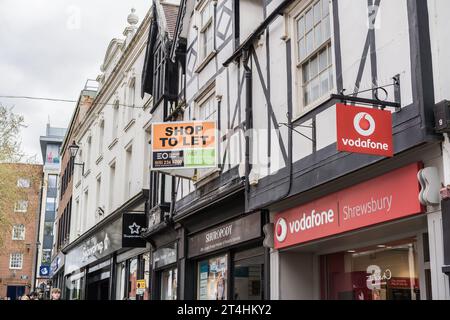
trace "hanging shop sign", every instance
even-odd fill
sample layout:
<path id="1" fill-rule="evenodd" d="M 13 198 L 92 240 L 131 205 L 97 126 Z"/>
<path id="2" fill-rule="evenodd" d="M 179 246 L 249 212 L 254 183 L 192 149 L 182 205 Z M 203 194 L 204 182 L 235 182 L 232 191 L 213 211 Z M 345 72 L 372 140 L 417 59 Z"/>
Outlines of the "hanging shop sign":
<path id="1" fill-rule="evenodd" d="M 49 277 L 50 275 L 50 266 L 46 265 L 41 265 L 39 268 L 39 276 L 42 277 Z"/>
<path id="2" fill-rule="evenodd" d="M 344 105 L 345 104 L 336 104 L 337 135 L 337 141 L 338 151 L 366 154 L 389 157 L 392 157 L 394 153 L 392 126 L 392 115 L 390 111 Z"/>
<path id="3" fill-rule="evenodd" d="M 418 197 L 420 190 L 417 174 L 420 169 L 420 163 L 415 163 L 368 181 L 359 184 L 301 206 L 277 214 L 275 218 L 275 248 L 279 249 L 369 226 L 417 214 L 423 212 L 423 208 L 419 201 Z"/>
<path id="4" fill-rule="evenodd" d="M 100 230 L 85 240 L 79 245 L 66 254 L 65 269 L 65 274 L 68 274 L 85 266 L 114 252 L 122 247 L 122 219 L 118 219 L 101 230 Z"/>
<path id="5" fill-rule="evenodd" d="M 217 144 L 216 121 L 195 121 L 191 122 L 178 122 L 152 123 L 151 160 L 151 166 L 152 170 L 165 169 L 163 170 L 176 169 L 189 169 L 212 168 L 217 166 Z"/>
<path id="6" fill-rule="evenodd" d="M 233 245 L 237 244 L 257 238 L 261 236 L 261 217 L 259 212 L 258 212 L 236 220 L 218 226 L 196 235 L 189 238 L 188 257 L 192 257 L 221 249 Z"/>
<path id="7" fill-rule="evenodd" d="M 146 241 L 141 236 L 141 231 L 147 227 L 147 222 L 146 215 L 141 213 L 123 213 L 122 232 L 122 248 L 141 248 L 146 247 Z"/>

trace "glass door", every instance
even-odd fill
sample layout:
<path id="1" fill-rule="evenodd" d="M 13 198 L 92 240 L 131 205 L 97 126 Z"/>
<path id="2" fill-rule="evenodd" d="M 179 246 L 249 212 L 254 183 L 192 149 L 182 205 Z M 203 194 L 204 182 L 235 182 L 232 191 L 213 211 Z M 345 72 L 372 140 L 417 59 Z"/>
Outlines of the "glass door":
<path id="1" fill-rule="evenodd" d="M 264 296 L 263 286 L 264 280 L 264 248 L 258 248 L 236 253 L 234 256 L 232 273 L 233 291 L 232 300 L 262 300 Z"/>

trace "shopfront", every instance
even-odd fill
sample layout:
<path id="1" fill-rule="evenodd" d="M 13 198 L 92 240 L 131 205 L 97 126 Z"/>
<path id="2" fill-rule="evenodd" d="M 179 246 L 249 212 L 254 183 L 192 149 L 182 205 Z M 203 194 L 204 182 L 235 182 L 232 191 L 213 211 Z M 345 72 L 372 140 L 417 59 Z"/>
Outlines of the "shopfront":
<path id="1" fill-rule="evenodd" d="M 155 280 L 154 283 L 155 288 L 154 293 L 161 300 L 177 300 L 178 294 L 178 278 L 177 253 L 177 241 L 169 244 L 162 246 L 153 252 L 153 267 Z"/>
<path id="2" fill-rule="evenodd" d="M 115 288 L 115 300 L 150 300 L 151 298 L 150 278 L 151 270 L 151 260 L 149 248 L 137 248 L 117 255 L 115 271 L 116 273 L 116 280 L 114 284 Z"/>
<path id="3" fill-rule="evenodd" d="M 67 252 L 65 265 L 66 285 L 67 299 L 81 299 L 94 300 L 111 299 L 111 283 L 113 260 L 113 253 L 122 248 L 122 220 L 119 218 L 112 222 L 102 229 L 97 231 L 68 252 Z"/>
<path id="4" fill-rule="evenodd" d="M 64 269 L 65 257 L 63 253 L 59 252 L 57 256 L 52 260 L 50 268 L 51 268 L 52 286 L 52 288 L 58 288 L 60 289 L 65 287 L 64 280 Z M 62 290 L 62 295 L 64 295 L 64 293 Z M 64 296 L 61 297 L 64 298 Z"/>
<path id="5" fill-rule="evenodd" d="M 279 275 L 275 284 L 276 296 L 280 299 L 366 300 L 417 300 L 430 298 L 430 259 L 428 249 L 428 240 L 426 210 L 419 201 L 420 186 L 417 177 L 421 164 L 415 163 L 409 165 L 310 202 L 274 214 L 274 239 L 275 249 L 272 254 L 272 262 Z"/>
<path id="6" fill-rule="evenodd" d="M 198 233 L 189 236 L 187 240 L 187 256 L 191 272 L 185 276 L 193 276 L 194 282 L 194 299 L 201 300 L 259 300 L 264 298 L 265 274 L 265 250 L 262 245 L 262 217 L 260 211 L 241 218 L 231 220 Z"/>
<path id="7" fill-rule="evenodd" d="M 138 230 L 146 226 L 136 219 L 136 214 L 123 214 L 97 230 L 71 248 L 66 254 L 65 265 L 65 295 L 68 300 L 146 300 L 150 299 L 150 249 L 146 247 L 147 243 L 142 241 L 143 247 L 138 243 L 137 248 L 133 247 L 136 241 L 140 242 L 140 236 L 135 236 Z M 129 234 L 133 234 L 133 238 L 129 238 Z M 145 222 L 145 215 L 137 214 L 143 216 Z M 128 221 L 131 216 L 132 222 Z M 131 224 L 133 228 L 129 229 Z"/>

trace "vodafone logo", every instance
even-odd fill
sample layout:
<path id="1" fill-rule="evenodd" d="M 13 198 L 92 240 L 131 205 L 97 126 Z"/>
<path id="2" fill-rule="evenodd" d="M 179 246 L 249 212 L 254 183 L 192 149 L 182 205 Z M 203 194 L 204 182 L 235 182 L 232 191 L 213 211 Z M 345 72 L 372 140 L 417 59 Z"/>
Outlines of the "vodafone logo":
<path id="1" fill-rule="evenodd" d="M 372 109 L 364 107 L 350 106 L 342 104 L 336 104 L 336 111 L 337 139 L 337 145 L 338 151 L 367 154 L 381 156 L 393 157 L 393 145 L 392 120 L 392 115 L 390 111 L 376 109 Z"/>
<path id="2" fill-rule="evenodd" d="M 283 218 L 279 218 L 281 219 L 278 219 L 275 229 L 275 234 L 278 242 L 284 242 L 287 236 L 287 223 L 285 219 Z"/>
<path id="3" fill-rule="evenodd" d="M 374 119 L 370 114 L 363 112 L 361 112 L 356 115 L 353 122 L 354 127 L 357 133 L 361 135 L 366 137 L 370 136 L 374 133 L 376 128 L 376 124 Z"/>

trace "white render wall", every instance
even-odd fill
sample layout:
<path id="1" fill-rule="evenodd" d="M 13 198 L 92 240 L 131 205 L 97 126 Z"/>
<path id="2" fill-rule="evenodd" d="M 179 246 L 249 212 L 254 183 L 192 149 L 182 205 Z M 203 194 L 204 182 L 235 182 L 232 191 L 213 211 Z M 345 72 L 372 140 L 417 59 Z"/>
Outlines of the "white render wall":
<path id="1" fill-rule="evenodd" d="M 95 109 L 82 127 L 76 140 L 80 148 L 76 162 L 90 163 L 89 167 L 85 164 L 85 176 L 81 178 L 81 166 L 75 166 L 70 241 L 74 240 L 144 189 L 149 189 L 149 135 L 148 130 L 151 118 L 149 105 L 151 101 L 150 96 L 146 94 L 142 100 L 140 96 L 141 75 L 144 62 L 149 20 L 148 18 L 142 31 L 135 36 L 137 41 L 132 43 L 132 48 L 127 48 L 125 63 L 111 75 L 113 80 L 110 84 L 107 79 L 100 91 L 91 109 Z M 116 143 L 113 135 L 113 115 L 115 102 L 119 100 L 119 118 Z M 135 84 L 135 108 L 131 109 L 122 105 L 128 104 L 128 99 L 130 92 L 130 85 L 134 78 Z M 102 146 L 99 150 L 100 130 L 100 122 L 104 120 L 104 136 Z M 114 187 L 111 187 L 112 178 L 110 166 L 115 163 Z M 105 212 L 102 218 L 96 214 L 97 203 Z M 125 180 L 129 169 L 130 192 L 128 192 Z M 97 178 L 101 178 L 100 192 L 97 191 Z M 127 154 L 127 150 L 132 146 L 132 155 L 130 160 Z M 88 152 L 88 138 L 91 138 L 91 153 Z M 99 101 L 98 96 L 103 96 Z M 132 112 L 130 117 L 127 112 Z"/>

